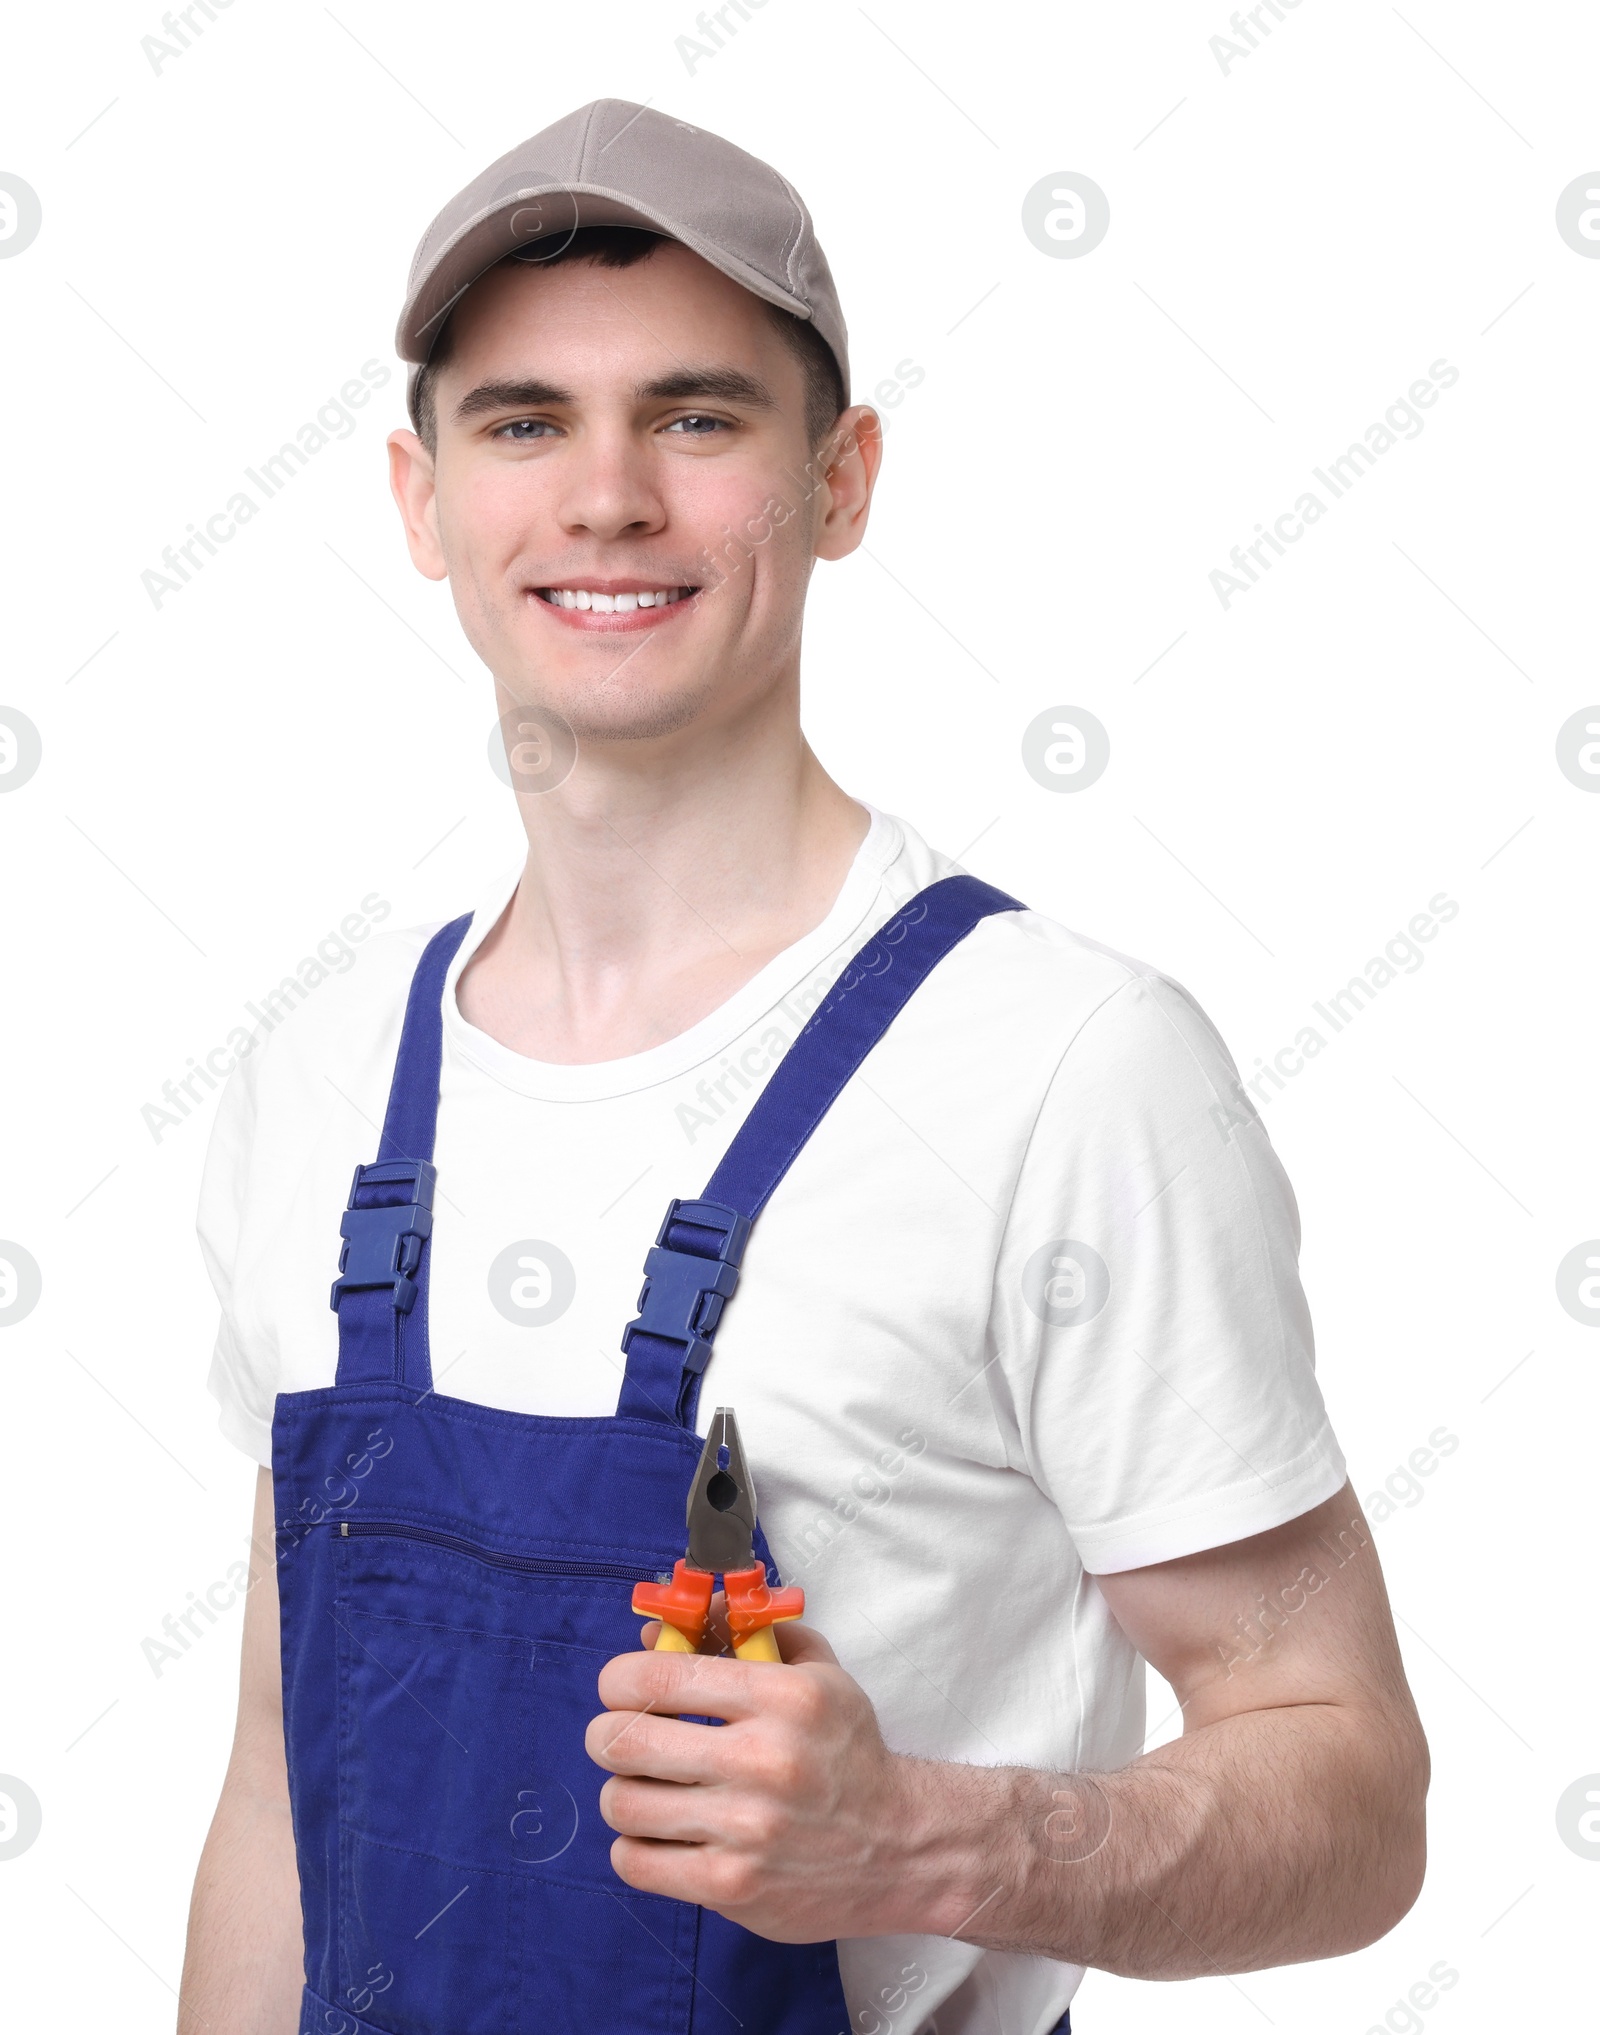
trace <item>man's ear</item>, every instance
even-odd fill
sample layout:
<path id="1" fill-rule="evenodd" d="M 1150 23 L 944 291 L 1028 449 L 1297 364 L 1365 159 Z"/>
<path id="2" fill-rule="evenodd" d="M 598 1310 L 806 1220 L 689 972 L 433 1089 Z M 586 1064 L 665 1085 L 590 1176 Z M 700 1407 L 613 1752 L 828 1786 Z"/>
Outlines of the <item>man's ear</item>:
<path id="1" fill-rule="evenodd" d="M 419 572 L 432 580 L 443 580 L 448 575 L 437 523 L 434 461 L 421 439 L 408 429 L 392 431 L 387 440 L 391 490 L 400 512 L 411 557 Z"/>
<path id="2" fill-rule="evenodd" d="M 870 406 L 858 405 L 843 411 L 816 456 L 816 464 L 824 470 L 826 483 L 815 548 L 817 558 L 833 560 L 847 556 L 863 542 L 872 495 L 883 457 L 882 420 Z"/>

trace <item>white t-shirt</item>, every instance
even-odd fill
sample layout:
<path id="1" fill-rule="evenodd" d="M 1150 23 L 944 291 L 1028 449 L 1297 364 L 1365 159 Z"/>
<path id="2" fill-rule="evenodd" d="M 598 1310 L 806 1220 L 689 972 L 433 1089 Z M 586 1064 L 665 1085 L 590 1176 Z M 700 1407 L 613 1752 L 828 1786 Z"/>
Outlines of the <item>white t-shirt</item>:
<path id="1" fill-rule="evenodd" d="M 701 1432 L 719 1402 L 736 1409 L 774 1559 L 807 1590 L 807 1615 L 870 1695 L 892 1749 L 971 1763 L 1109 1769 L 1136 1757 L 1144 1737 L 1142 1668 L 1092 1578 L 1241 1539 L 1296 1517 L 1339 1490 L 1346 1472 L 1315 1381 L 1294 1195 L 1257 1118 L 1239 1121 L 1237 1072 L 1219 1035 L 1175 981 L 1029 911 L 987 918 L 934 970 L 821 1123 L 755 1226 L 699 1401 Z M 550 1065 L 521 1056 L 465 1022 L 454 996 L 460 970 L 510 900 L 520 869 L 507 872 L 480 900 L 446 983 L 431 1311 L 434 1378 L 449 1395 L 534 1414 L 601 1417 L 614 1411 L 643 1262 L 670 1197 L 698 1195 L 769 1073 L 850 956 L 909 896 L 957 867 L 888 815 L 877 813 L 829 916 L 700 1023 L 660 1047 L 596 1065 Z M 198 1231 L 223 1312 L 210 1379 L 227 1436 L 265 1465 L 275 1395 L 334 1383 L 338 1327 L 328 1302 L 353 1166 L 375 1156 L 409 980 L 432 926 L 383 934 L 240 1061 L 220 1100 L 203 1182 Z M 1077 1967 L 929 1936 L 843 1941 L 840 1966 L 857 2024 L 909 2032 L 936 2010 L 942 2035 L 1051 2028 L 1082 1976 Z"/>

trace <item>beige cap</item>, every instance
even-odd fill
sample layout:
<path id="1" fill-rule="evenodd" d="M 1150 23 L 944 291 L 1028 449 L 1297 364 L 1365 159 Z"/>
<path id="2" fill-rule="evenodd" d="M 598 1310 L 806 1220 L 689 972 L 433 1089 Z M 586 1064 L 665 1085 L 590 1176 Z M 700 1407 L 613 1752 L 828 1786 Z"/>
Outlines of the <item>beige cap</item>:
<path id="1" fill-rule="evenodd" d="M 793 187 L 772 168 L 712 133 L 631 102 L 603 98 L 575 111 L 500 157 L 452 198 L 434 219 L 416 249 L 396 337 L 398 355 L 411 364 L 407 402 L 413 413 L 416 379 L 454 303 L 492 264 L 529 243 L 597 223 L 634 225 L 675 238 L 750 292 L 813 324 L 837 361 L 848 403 L 847 333 L 832 278 L 807 209 Z"/>

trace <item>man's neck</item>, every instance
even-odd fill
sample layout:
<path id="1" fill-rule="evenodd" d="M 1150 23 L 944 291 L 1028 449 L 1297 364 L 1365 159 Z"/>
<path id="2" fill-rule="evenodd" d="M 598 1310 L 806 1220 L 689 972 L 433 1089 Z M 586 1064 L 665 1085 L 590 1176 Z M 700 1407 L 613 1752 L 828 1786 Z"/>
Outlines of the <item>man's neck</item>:
<path id="1" fill-rule="evenodd" d="M 468 1022 L 529 1058 L 568 1064 L 603 1061 L 637 1053 L 679 1035 L 716 1009 L 775 957 L 827 917 L 869 826 L 868 815 L 824 771 L 793 719 L 764 731 L 695 732 L 646 742 L 581 745 L 579 767 L 559 790 L 520 801 L 529 843 L 527 862 L 513 899 L 463 971 L 456 1000 Z"/>

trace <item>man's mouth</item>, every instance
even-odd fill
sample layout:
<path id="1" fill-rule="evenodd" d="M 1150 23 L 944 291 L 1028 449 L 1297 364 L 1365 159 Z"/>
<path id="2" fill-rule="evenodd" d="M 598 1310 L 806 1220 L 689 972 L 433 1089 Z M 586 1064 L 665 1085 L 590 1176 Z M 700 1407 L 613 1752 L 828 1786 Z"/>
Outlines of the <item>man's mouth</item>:
<path id="1" fill-rule="evenodd" d="M 613 582 L 530 588 L 536 599 L 567 625 L 610 633 L 655 626 L 702 590 L 697 585 Z"/>

